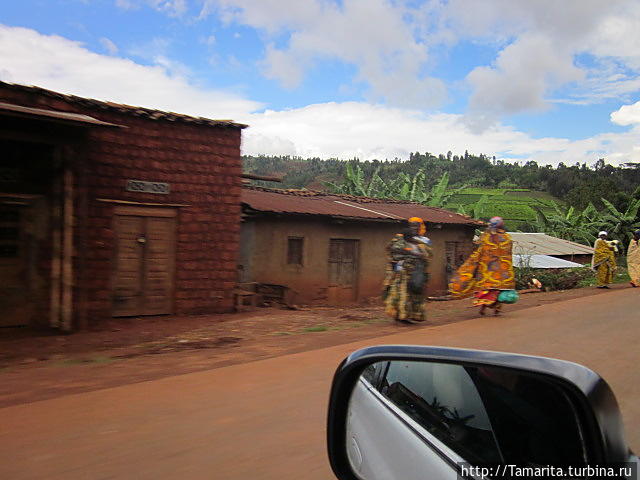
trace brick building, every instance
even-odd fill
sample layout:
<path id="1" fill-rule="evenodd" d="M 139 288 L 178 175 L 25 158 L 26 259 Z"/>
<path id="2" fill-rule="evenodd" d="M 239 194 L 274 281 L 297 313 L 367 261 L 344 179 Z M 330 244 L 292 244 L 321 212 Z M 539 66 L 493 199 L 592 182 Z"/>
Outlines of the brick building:
<path id="1" fill-rule="evenodd" d="M 0 312 L 0 325 L 47 325 L 67 331 L 92 325 L 107 317 L 170 314 L 197 314 L 229 311 L 232 307 L 239 242 L 241 178 L 240 139 L 244 125 L 225 120 L 212 120 L 71 96 L 37 88 L 0 82 Z"/>

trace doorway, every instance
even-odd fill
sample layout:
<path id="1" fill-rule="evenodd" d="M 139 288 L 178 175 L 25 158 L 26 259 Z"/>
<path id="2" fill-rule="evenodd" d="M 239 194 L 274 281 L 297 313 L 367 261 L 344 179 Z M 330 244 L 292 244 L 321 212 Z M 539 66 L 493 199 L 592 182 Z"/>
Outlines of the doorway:
<path id="1" fill-rule="evenodd" d="M 174 281 L 175 271 L 176 209 L 137 207 L 116 207 L 114 219 L 114 226 L 116 242 L 113 281 L 113 317 L 169 314 L 173 313 Z"/>
<path id="2" fill-rule="evenodd" d="M 26 206 L 11 205 L 0 202 L 0 313 L 0 326 L 20 326 L 29 324 L 32 316 L 32 305 L 29 301 L 28 254 L 28 244 L 25 238 Z"/>
<path id="3" fill-rule="evenodd" d="M 330 239 L 328 264 L 329 270 L 328 300 L 330 304 L 338 305 L 342 304 L 351 303 L 357 300 L 358 259 L 359 245 L 359 240 L 345 239 Z"/>

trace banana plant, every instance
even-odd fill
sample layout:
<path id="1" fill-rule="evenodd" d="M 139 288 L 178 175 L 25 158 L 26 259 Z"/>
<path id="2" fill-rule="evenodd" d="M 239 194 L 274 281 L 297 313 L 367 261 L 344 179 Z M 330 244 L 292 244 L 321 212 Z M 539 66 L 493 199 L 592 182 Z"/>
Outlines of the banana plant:
<path id="1" fill-rule="evenodd" d="M 348 162 L 345 169 L 345 177 L 342 183 L 338 184 L 331 182 L 324 183 L 332 192 L 336 193 L 361 196 L 376 197 L 383 197 L 387 195 L 388 187 L 379 175 L 380 167 L 375 170 L 368 184 L 365 181 L 364 173 L 360 165 L 354 165 Z"/>
<path id="2" fill-rule="evenodd" d="M 474 203 L 472 207 L 472 217 L 478 219 L 479 219 L 484 216 L 485 207 L 487 206 L 488 202 L 488 197 L 487 195 L 483 195 L 478 202 Z"/>
<path id="3" fill-rule="evenodd" d="M 329 182 L 324 183 L 334 193 L 348 194 L 378 198 L 390 198 L 414 202 L 436 207 L 444 207 L 451 196 L 466 188 L 465 186 L 454 189 L 449 189 L 449 174 L 445 173 L 429 191 L 426 187 L 427 174 L 422 168 L 413 177 L 403 172 L 398 175 L 395 179 L 387 183 L 379 175 L 380 167 L 376 168 L 367 184 L 361 166 L 348 163 L 345 169 L 345 178 L 341 184 Z"/>
<path id="4" fill-rule="evenodd" d="M 546 214 L 539 206 L 533 206 L 536 213 L 536 225 L 538 231 L 560 238 L 588 245 L 592 245 L 595 240 L 598 229 L 600 229 L 603 221 L 602 216 L 591 203 L 581 212 L 576 211 L 575 207 L 570 207 L 564 211 L 557 203 L 553 202 L 554 211 Z"/>
<path id="5" fill-rule="evenodd" d="M 623 241 L 628 241 L 633 235 L 633 231 L 640 228 L 640 218 L 637 216 L 640 209 L 640 199 L 633 199 L 628 206 L 625 212 L 620 211 L 610 202 L 602 197 L 602 201 L 606 208 L 606 212 L 603 219 L 609 231 L 614 238 Z"/>

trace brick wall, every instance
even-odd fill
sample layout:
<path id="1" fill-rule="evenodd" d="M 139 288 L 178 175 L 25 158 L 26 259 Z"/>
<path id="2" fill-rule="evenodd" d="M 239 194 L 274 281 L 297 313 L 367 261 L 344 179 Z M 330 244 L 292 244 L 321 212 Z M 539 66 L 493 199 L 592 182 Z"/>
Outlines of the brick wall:
<path id="1" fill-rule="evenodd" d="M 27 106 L 80 113 L 128 128 L 90 127 L 83 148 L 74 150 L 76 170 L 76 251 L 79 256 L 86 237 L 86 279 L 76 277 L 76 285 L 86 286 L 89 323 L 110 315 L 112 298 L 111 281 L 114 254 L 113 203 L 102 202 L 97 199 L 125 200 L 136 202 L 165 203 L 188 205 L 178 208 L 177 227 L 175 295 L 175 310 L 177 314 L 197 314 L 229 311 L 232 307 L 232 291 L 238 274 L 236 266 L 239 246 L 241 175 L 240 141 L 242 131 L 236 127 L 222 127 L 165 120 L 154 120 L 110 110 L 97 109 L 46 96 L 0 88 L 0 100 Z M 163 195 L 125 191 L 126 179 L 131 179 L 170 183 L 171 194 Z M 82 204 L 82 192 L 87 194 L 88 203 Z M 86 218 L 86 231 L 80 230 Z M 76 261 L 76 273 L 81 270 Z"/>
<path id="2" fill-rule="evenodd" d="M 175 308 L 177 314 L 189 314 L 230 311 L 232 304 L 231 292 L 236 278 L 236 263 L 239 241 L 241 175 L 240 144 L 240 130 L 123 117 L 118 115 L 101 115 L 102 120 L 128 126 L 128 129 L 97 129 L 92 132 L 88 145 L 89 186 L 90 206 L 89 212 L 91 271 L 101 273 L 92 288 L 91 314 L 109 308 L 109 285 L 113 245 L 112 218 L 114 205 L 97 202 L 95 198 L 118 199 L 145 202 L 162 202 L 190 205 L 178 208 L 176 255 Z M 126 179 L 134 179 L 170 183 L 170 195 L 161 195 L 124 191 Z"/>

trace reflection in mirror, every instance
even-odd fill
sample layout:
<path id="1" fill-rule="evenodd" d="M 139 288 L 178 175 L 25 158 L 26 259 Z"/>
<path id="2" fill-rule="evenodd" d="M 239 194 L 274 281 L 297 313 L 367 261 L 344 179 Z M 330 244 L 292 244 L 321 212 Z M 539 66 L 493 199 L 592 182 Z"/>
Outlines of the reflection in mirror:
<path id="1" fill-rule="evenodd" d="M 353 471 L 364 480 L 396 478 L 455 478 L 456 463 L 505 463 L 523 465 L 583 465 L 586 461 L 579 424 L 573 405 L 561 386 L 526 372 L 490 366 L 468 366 L 420 361 L 386 361 L 370 365 L 364 371 L 352 394 L 349 406 L 346 447 Z"/>

